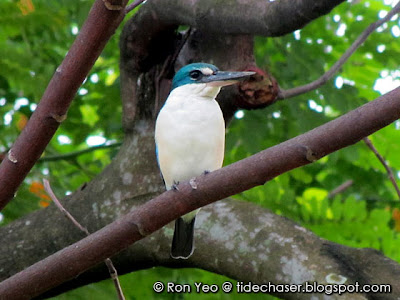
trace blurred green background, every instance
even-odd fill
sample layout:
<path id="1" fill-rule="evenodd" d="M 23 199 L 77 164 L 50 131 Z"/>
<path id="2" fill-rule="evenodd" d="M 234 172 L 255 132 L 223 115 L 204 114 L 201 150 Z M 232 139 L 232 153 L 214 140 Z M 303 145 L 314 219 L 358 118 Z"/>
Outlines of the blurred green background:
<path id="1" fill-rule="evenodd" d="M 261 186 L 235 196 L 239 199 L 251 201 L 298 222 L 318 235 L 332 241 L 353 247 L 370 247 L 380 250 L 387 256 L 400 262 L 400 220 L 399 199 L 382 165 L 365 143 L 361 142 L 326 157 L 315 163 L 284 174 Z M 333 78 L 321 88 L 298 97 L 278 102 L 266 109 L 255 111 L 238 111 L 227 132 L 225 165 L 229 164 L 298 135 L 327 122 L 359 106 L 400 85 L 399 53 L 400 22 L 397 16 L 374 32 Z M 55 135 L 41 160 L 30 173 L 15 198 L 0 215 L 0 227 L 32 211 L 48 206 L 50 202 L 40 183 L 43 177 L 51 176 L 53 188 L 58 195 L 68 194 L 91 179 L 109 164 L 123 138 L 121 123 L 121 110 L 119 86 L 119 56 L 118 41 L 122 26 L 108 44 L 73 102 L 67 118 Z M 4 155 L 18 135 L 35 108 L 50 78 L 68 50 L 84 21 L 93 1 L 75 0 L 46 1 L 42 0 L 1 0 L 0 5 L 0 152 Z M 346 1 L 329 14 L 314 21 L 303 29 L 279 38 L 256 38 L 255 51 L 259 68 L 268 68 L 283 89 L 292 88 L 316 79 L 338 60 L 341 55 L 369 24 L 384 16 L 395 5 L 394 1 L 371 1 Z M 155 268 L 121 276 L 122 286 L 127 299 L 183 299 L 187 298 L 228 299 L 233 294 L 182 294 L 154 293 L 152 287 L 155 281 L 185 283 L 201 282 L 211 284 L 220 284 L 229 278 L 200 270 Z M 398 181 L 400 174 L 400 120 L 371 136 L 371 140 L 392 168 Z M 53 299 L 111 299 L 116 297 L 112 282 L 108 280 L 69 292 Z M 330 192 L 350 179 L 353 183 L 344 191 L 332 197 Z M 276 299 L 270 296 L 234 294 L 237 298 Z M 97 150 L 78 155 L 74 152 L 97 146 Z M 68 159 L 63 156 L 71 154 Z"/>

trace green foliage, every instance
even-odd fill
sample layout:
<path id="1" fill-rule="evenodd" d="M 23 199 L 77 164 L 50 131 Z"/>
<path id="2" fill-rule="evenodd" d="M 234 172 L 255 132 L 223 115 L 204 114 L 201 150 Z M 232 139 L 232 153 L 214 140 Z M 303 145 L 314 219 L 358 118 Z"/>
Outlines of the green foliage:
<path id="1" fill-rule="evenodd" d="M 250 201 L 297 221 L 323 238 L 353 247 L 372 247 L 400 262 L 400 253 L 399 220 L 393 210 L 399 207 L 399 200 L 387 176 L 386 171 L 366 145 L 361 142 L 326 157 L 313 164 L 292 171 L 273 179 L 265 185 L 239 194 L 236 198 Z M 377 83 L 399 81 L 398 60 L 400 45 L 394 35 L 400 27 L 399 18 L 394 18 L 371 36 L 328 83 L 316 90 L 292 99 L 281 101 L 263 110 L 245 112 L 231 123 L 227 133 L 225 165 L 229 164 L 303 133 L 378 97 Z M 2 0 L 0 6 L 0 152 L 7 152 L 43 93 L 49 80 L 67 52 L 84 20 L 93 1 L 84 0 L 38 1 L 20 1 Z M 347 2 L 295 33 L 278 38 L 256 38 L 255 49 L 258 65 L 269 69 L 282 88 L 287 89 L 305 84 L 318 78 L 334 64 L 363 30 L 390 6 L 381 1 L 374 0 L 366 2 Z M 96 143 L 108 143 L 122 140 L 118 61 L 119 57 L 118 42 L 119 30 L 109 43 L 76 97 L 69 111 L 67 119 L 59 129 L 46 150 L 45 156 L 60 155 L 84 149 Z M 117 148 L 91 152 L 68 160 L 42 161 L 32 170 L 16 197 L 2 213 L 3 225 L 45 205 L 47 200 L 37 183 L 47 176 L 51 177 L 52 187 L 59 196 L 72 191 L 91 179 L 108 165 L 118 149 Z M 151 288 L 155 281 L 185 283 L 201 282 L 219 285 L 228 278 L 198 270 L 176 270 L 157 268 L 125 275 L 120 279 L 128 299 L 157 298 L 193 298 L 224 299 L 233 295 L 217 294 L 155 294 Z M 394 170 L 398 181 L 400 166 L 400 121 L 371 136 L 372 141 Z M 60 295 L 57 299 L 105 299 L 116 298 L 112 284 L 109 280 Z M 332 198 L 328 197 L 330 191 L 350 179 L 354 182 L 349 188 Z M 381 90 L 391 87 L 380 85 Z"/>
<path id="2" fill-rule="evenodd" d="M 55 70 L 64 58 L 80 27 L 83 23 L 92 4 L 92 1 L 58 1 L 50 4 L 45 1 L 27 1 L 4 1 L 0 3 L 0 25 L 2 29 L 0 33 L 0 121 L 1 130 L 0 141 L 0 152 L 6 152 L 20 132 L 26 119 L 30 117 Z M 68 117 L 49 144 L 43 156 L 60 155 L 85 149 L 89 146 L 101 143 L 112 143 L 122 139 L 121 118 L 122 111 L 119 99 L 119 54 L 117 34 L 109 43 L 96 63 L 89 76 L 80 89 L 68 113 Z M 46 205 L 40 195 L 33 195 L 29 190 L 33 183 L 41 182 L 43 177 L 51 176 L 51 184 L 57 194 L 61 195 L 74 190 L 92 178 L 108 165 L 116 149 L 109 149 L 88 153 L 69 160 L 43 161 L 36 165 L 19 190 L 16 199 L 9 204 L 4 211 L 4 223 Z"/>
<path id="3" fill-rule="evenodd" d="M 254 202 L 297 221 L 323 238 L 350 246 L 376 248 L 393 259 L 400 261 L 400 255 L 397 250 L 400 242 L 400 236 L 396 226 L 399 222 L 393 211 L 400 203 L 394 188 L 390 182 L 384 168 L 372 152 L 363 142 L 352 146 L 332 154 L 311 165 L 291 171 L 272 180 L 264 186 L 255 188 L 235 197 Z M 228 164 L 275 144 L 279 143 L 327 122 L 342 114 L 378 97 L 380 93 L 374 89 L 379 79 L 384 79 L 389 83 L 400 76 L 397 71 L 398 63 L 391 60 L 391 53 L 398 53 L 398 46 L 391 30 L 400 25 L 397 17 L 372 35 L 347 62 L 336 76 L 321 88 L 295 98 L 286 100 L 260 111 L 244 112 L 244 116 L 232 122 L 227 135 L 227 155 L 224 163 Z M 383 12 L 391 8 L 378 1 L 369 1 L 370 7 L 366 10 L 366 3 L 358 4 L 346 3 L 335 9 L 332 13 L 313 22 L 297 33 L 276 39 L 256 38 L 256 54 L 259 65 L 265 65 L 284 89 L 295 87 L 315 80 L 331 67 L 362 31 Z M 378 150 L 386 159 L 394 171 L 398 181 L 400 166 L 398 154 L 400 125 L 399 121 L 375 133 L 371 138 Z M 328 193 L 341 184 L 350 179 L 354 182 L 349 188 L 332 199 L 328 198 Z M 344 37 L 338 30 L 344 23 L 347 27 Z M 380 90 L 389 90 L 395 86 L 380 86 Z M 378 49 L 378 45 L 385 45 L 384 51 Z"/>

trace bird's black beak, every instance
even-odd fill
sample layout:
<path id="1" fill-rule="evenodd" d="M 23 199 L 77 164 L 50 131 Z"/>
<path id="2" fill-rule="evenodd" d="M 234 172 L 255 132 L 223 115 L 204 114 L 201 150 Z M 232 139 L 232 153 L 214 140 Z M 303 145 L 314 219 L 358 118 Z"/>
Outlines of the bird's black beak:
<path id="1" fill-rule="evenodd" d="M 209 85 L 216 86 L 221 86 L 219 87 L 230 85 L 247 78 L 253 75 L 257 73 L 253 72 L 237 72 L 221 71 L 217 71 L 216 74 L 213 74 L 206 76 L 203 77 L 200 82 L 204 83 L 208 83 Z"/>

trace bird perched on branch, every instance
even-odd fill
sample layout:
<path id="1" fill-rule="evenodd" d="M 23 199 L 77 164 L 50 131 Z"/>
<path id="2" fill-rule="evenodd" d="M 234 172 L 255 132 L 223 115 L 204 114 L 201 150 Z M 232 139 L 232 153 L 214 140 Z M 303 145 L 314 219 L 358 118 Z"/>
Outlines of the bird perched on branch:
<path id="1" fill-rule="evenodd" d="M 188 181 L 199 175 L 221 168 L 223 162 L 225 138 L 225 124 L 222 112 L 215 98 L 220 91 L 221 87 L 233 84 L 254 74 L 254 72 L 223 72 L 213 65 L 204 63 L 194 63 L 185 66 L 176 73 L 173 79 L 171 91 L 157 118 L 155 132 L 157 158 L 167 190 L 174 189 L 179 182 Z M 192 255 L 194 248 L 193 238 L 195 219 L 198 209 L 178 218 L 175 222 L 175 229 L 171 249 L 171 257 L 177 259 L 187 259 Z"/>

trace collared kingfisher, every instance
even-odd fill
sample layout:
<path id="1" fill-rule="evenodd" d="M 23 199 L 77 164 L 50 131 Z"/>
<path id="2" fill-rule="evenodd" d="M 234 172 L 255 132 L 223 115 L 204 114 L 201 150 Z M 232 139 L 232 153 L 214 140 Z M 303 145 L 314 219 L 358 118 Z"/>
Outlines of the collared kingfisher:
<path id="1" fill-rule="evenodd" d="M 233 84 L 254 74 L 254 72 L 223 72 L 213 65 L 204 63 L 193 63 L 181 68 L 175 75 L 172 82 L 172 89 L 156 120 L 155 135 L 157 158 L 167 191 L 175 187 L 179 182 L 188 181 L 201 174 L 210 172 L 222 167 L 225 143 L 225 124 L 222 112 L 219 105 L 215 99 L 220 91 L 221 87 Z M 187 259 L 192 255 L 194 248 L 193 238 L 195 219 L 198 209 L 178 218 L 175 222 L 175 227 L 171 250 L 171 257 L 177 259 Z"/>

